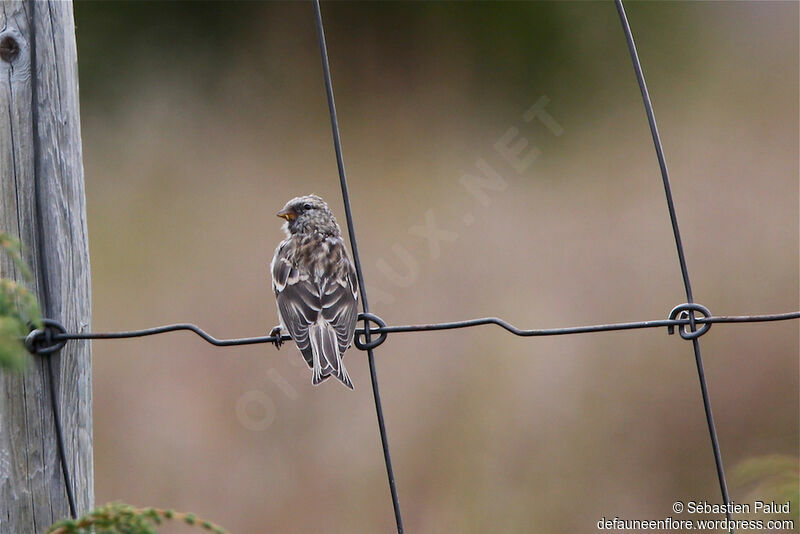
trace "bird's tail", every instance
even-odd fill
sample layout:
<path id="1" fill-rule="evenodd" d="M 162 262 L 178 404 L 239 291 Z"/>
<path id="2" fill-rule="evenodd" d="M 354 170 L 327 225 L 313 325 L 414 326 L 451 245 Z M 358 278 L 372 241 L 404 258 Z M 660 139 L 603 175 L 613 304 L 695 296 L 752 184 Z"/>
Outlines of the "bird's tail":
<path id="1" fill-rule="evenodd" d="M 347 387 L 353 390 L 353 384 L 344 366 L 338 344 L 336 333 L 332 326 L 322 318 L 309 328 L 309 337 L 313 360 L 312 368 L 313 372 L 312 384 L 317 385 L 333 374 Z"/>

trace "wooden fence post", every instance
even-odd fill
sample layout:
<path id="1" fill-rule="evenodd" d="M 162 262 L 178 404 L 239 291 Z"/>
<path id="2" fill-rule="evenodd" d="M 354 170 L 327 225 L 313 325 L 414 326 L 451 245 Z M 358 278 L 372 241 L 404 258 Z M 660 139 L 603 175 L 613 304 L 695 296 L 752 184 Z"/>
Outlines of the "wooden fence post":
<path id="1" fill-rule="evenodd" d="M 88 331 L 90 324 L 90 279 L 79 112 L 77 57 L 72 3 L 55 0 L 1 0 L 0 5 L 0 229 L 19 238 L 24 247 L 23 256 L 33 272 L 32 284 L 45 316 L 59 321 L 70 331 Z M 69 341 L 63 349 L 50 356 L 32 356 L 25 374 L 0 373 L 0 533 L 21 534 L 41 534 L 52 522 L 70 515 L 63 466 L 59 457 L 49 383 L 50 364 L 64 433 L 66 461 L 79 514 L 93 507 L 91 354 L 88 341 Z M 21 279 L 14 266 L 4 258 L 0 262 L 0 277 Z"/>

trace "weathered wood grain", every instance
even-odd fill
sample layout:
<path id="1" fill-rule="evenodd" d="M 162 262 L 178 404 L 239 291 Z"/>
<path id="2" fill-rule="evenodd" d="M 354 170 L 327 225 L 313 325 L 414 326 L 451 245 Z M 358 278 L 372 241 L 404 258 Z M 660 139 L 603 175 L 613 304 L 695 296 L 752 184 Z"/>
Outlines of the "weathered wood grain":
<path id="1" fill-rule="evenodd" d="M 31 285 L 39 298 L 44 316 L 60 320 L 70 332 L 90 329 L 90 279 L 79 112 L 77 58 L 72 2 L 0 0 L 0 227 L 23 242 L 25 261 L 31 266 L 34 278 Z M 32 357 L 26 374 L 19 375 L 0 374 L 0 534 L 40 533 L 55 521 L 70 514 L 57 448 L 48 384 L 47 361 L 42 357 Z M 53 357 L 57 397 L 61 412 L 68 463 L 79 513 L 93 506 L 91 359 L 89 342 L 71 341 Z M 0 276 L 20 279 L 13 265 L 4 258 L 0 262 Z"/>

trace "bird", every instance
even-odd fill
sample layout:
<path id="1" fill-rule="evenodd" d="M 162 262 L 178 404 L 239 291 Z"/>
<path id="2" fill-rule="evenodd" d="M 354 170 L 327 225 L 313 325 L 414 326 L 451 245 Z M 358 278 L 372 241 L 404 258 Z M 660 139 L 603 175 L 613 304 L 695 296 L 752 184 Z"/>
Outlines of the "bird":
<path id="1" fill-rule="evenodd" d="M 339 226 L 331 210 L 321 197 L 311 194 L 290 199 L 276 215 L 286 221 L 281 227 L 287 236 L 276 248 L 270 268 L 280 324 L 273 329 L 270 335 L 276 337 L 275 344 L 278 350 L 282 344 L 281 333 L 285 330 L 295 342 L 312 372 L 312 384 L 318 385 L 333 375 L 348 388 L 353 389 L 353 383 L 342 361 L 344 353 L 352 343 L 358 315 L 358 281 L 356 272 L 347 252 Z"/>

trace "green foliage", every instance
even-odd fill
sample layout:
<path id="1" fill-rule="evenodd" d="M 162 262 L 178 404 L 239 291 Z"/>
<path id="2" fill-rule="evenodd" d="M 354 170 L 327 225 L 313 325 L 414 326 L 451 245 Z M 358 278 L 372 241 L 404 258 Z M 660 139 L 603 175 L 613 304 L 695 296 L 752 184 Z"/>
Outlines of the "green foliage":
<path id="1" fill-rule="evenodd" d="M 225 529 L 208 521 L 197 518 L 194 514 L 190 514 L 154 508 L 138 508 L 122 503 L 112 503 L 96 509 L 84 516 L 76 520 L 67 519 L 57 522 L 48 529 L 47 534 L 157 534 L 159 526 L 166 520 L 170 520 L 180 522 L 203 529 L 214 534 L 229 534 Z"/>
<path id="2" fill-rule="evenodd" d="M 3 278 L 0 282 L 0 369 L 17 370 L 23 370 L 27 361 L 28 354 L 22 340 L 30 332 L 30 325 L 41 327 L 41 314 L 35 295 L 26 288 L 14 281 Z M 31 277 L 30 271 L 22 259 L 20 243 L 3 232 L 0 232 L 0 247 L 10 258 L 23 278 L 29 281 Z"/>
<path id="3" fill-rule="evenodd" d="M 792 518 L 797 522 L 800 518 L 800 467 L 800 459 L 790 456 L 774 454 L 765 456 L 750 458 L 743 461 L 733 470 L 731 480 L 738 487 L 752 487 L 750 492 L 751 500 L 774 501 L 778 503 L 792 502 L 790 507 Z"/>

